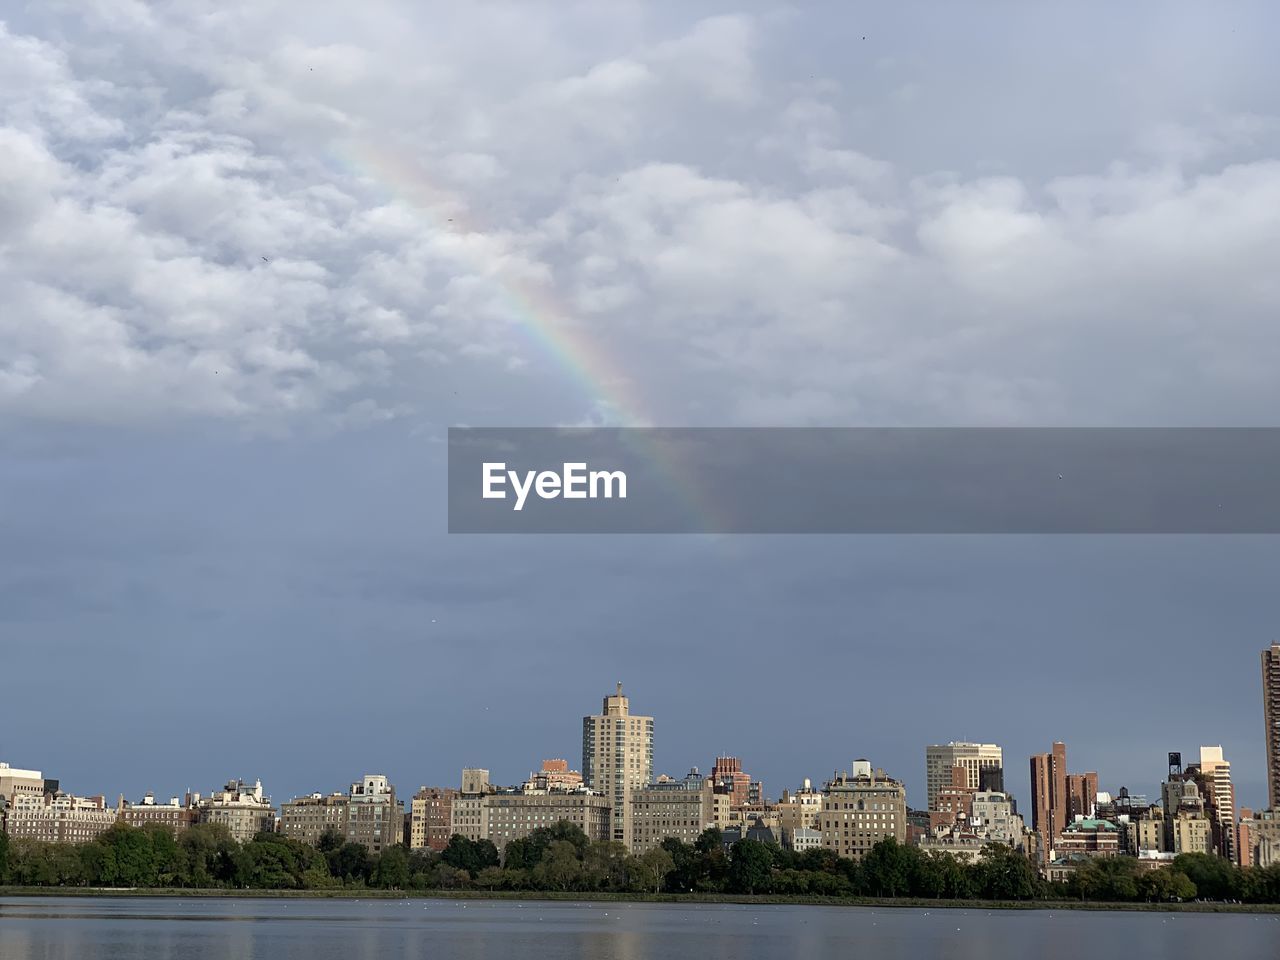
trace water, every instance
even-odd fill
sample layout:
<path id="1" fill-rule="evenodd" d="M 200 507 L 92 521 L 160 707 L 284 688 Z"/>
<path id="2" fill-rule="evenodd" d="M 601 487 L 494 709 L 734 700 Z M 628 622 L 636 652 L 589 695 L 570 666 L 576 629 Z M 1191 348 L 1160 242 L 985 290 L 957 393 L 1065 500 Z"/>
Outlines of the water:
<path id="1" fill-rule="evenodd" d="M 758 960 L 870 957 L 885 960 L 931 957 L 958 960 L 1121 958 L 1125 960 L 1226 960 L 1280 956 L 1280 916 L 1058 911 L 1005 911 L 717 905 L 691 905 L 492 901 L 119 898 L 0 898 L 0 960 L 398 960 L 404 958 L 483 960 L 524 956 L 544 960 Z"/>

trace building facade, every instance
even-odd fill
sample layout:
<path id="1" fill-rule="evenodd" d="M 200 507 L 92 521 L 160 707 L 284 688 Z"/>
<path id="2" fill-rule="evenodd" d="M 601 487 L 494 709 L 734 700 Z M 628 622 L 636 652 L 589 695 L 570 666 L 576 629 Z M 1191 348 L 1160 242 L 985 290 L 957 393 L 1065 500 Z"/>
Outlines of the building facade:
<path id="1" fill-rule="evenodd" d="M 668 780 L 634 790 L 632 794 L 632 853 L 640 854 L 660 845 L 668 837 L 692 844 L 705 829 L 714 823 L 712 783 L 693 768 L 683 780 Z"/>
<path id="2" fill-rule="evenodd" d="M 459 791 L 452 788 L 440 788 L 423 786 L 410 800 L 409 848 L 442 851 L 447 845 L 452 832 L 452 805 Z"/>
<path id="3" fill-rule="evenodd" d="M 282 834 L 316 847 L 326 834 L 335 834 L 344 842 L 363 845 L 374 854 L 401 841 L 404 821 L 403 804 L 396 799 L 395 790 L 383 774 L 367 774 L 360 780 L 351 783 L 348 792 L 325 795 L 317 793 L 281 804 L 280 829 Z"/>
<path id="4" fill-rule="evenodd" d="M 1064 743 L 1058 741 L 1053 744 L 1049 752 L 1033 755 L 1030 761 L 1032 804 L 1032 827 L 1040 834 L 1042 849 L 1047 857 L 1055 840 L 1065 828 L 1067 821 L 1067 789 L 1066 748 Z"/>
<path id="5" fill-rule="evenodd" d="M 628 699 L 618 683 L 615 694 L 604 698 L 601 714 L 583 717 L 583 749 L 582 772 L 585 786 L 609 799 L 612 822 L 609 839 L 618 841 L 630 848 L 632 841 L 631 793 L 651 783 L 653 778 L 653 748 L 654 722 L 652 717 L 630 714 Z"/>
<path id="6" fill-rule="evenodd" d="M 510 841 L 527 837 L 538 829 L 551 827 L 560 822 L 567 822 L 580 828 L 592 842 L 610 839 L 611 818 L 608 798 L 583 788 L 569 791 L 562 790 L 528 793 L 517 791 L 492 793 L 485 797 L 486 836 L 497 848 L 501 856 Z"/>
<path id="7" fill-rule="evenodd" d="M 166 803 L 158 803 L 152 793 L 148 792 L 141 801 L 134 803 L 125 800 L 122 796 L 118 799 L 117 808 L 118 820 L 134 827 L 141 827 L 158 824 L 166 828 L 175 836 L 199 821 L 199 814 L 189 796 L 182 802 L 175 796 Z"/>
<path id="8" fill-rule="evenodd" d="M 818 817 L 823 846 L 846 858 L 860 859 L 880 840 L 891 837 L 904 844 L 906 838 L 906 798 L 904 784 L 887 776 L 864 760 L 856 760 L 849 774 L 838 775 L 826 785 L 822 812 Z"/>
<path id="9" fill-rule="evenodd" d="M 952 786 L 952 768 L 959 767 L 964 769 L 966 781 L 964 785 L 973 791 L 984 790 L 1003 790 L 1003 750 L 999 745 L 962 742 L 926 746 L 926 789 L 928 809 L 934 810 L 936 797 L 939 790 Z"/>
<path id="10" fill-rule="evenodd" d="M 232 838 L 240 842 L 247 842 L 259 833 L 275 831 L 275 810 L 269 797 L 265 796 L 260 779 L 251 786 L 241 780 L 231 780 L 220 790 L 207 797 L 194 796 L 192 801 L 198 811 L 199 822 L 218 824 L 225 826 Z"/>
<path id="11" fill-rule="evenodd" d="M 11 839 L 24 838 L 48 842 L 77 844 L 90 842 L 111 828 L 118 820 L 116 809 L 107 805 L 103 796 L 81 797 L 60 793 L 37 796 L 24 792 L 16 795 L 6 808 L 5 829 Z"/>
<path id="12" fill-rule="evenodd" d="M 1272 643 L 1261 655 L 1268 790 L 1269 794 L 1269 807 L 1273 810 L 1280 810 L 1280 643 Z"/>

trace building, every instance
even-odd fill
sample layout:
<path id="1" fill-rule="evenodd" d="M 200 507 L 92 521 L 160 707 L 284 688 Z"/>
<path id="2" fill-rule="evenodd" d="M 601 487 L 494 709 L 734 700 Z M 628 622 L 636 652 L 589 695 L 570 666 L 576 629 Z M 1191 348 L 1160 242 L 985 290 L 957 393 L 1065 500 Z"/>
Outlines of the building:
<path id="1" fill-rule="evenodd" d="M 192 800 L 198 811 L 199 822 L 220 824 L 226 827 L 232 838 L 240 842 L 247 842 L 260 832 L 273 832 L 275 828 L 275 810 L 269 798 L 264 795 L 260 779 L 250 786 L 243 780 L 231 780 L 219 791 L 206 798 L 194 794 Z"/>
<path id="2" fill-rule="evenodd" d="M 349 789 L 344 837 L 345 841 L 363 844 L 374 854 L 387 847 L 399 844 L 403 838 L 404 804 L 397 799 L 394 787 L 384 774 L 366 774 L 358 781 L 352 783 Z"/>
<path id="3" fill-rule="evenodd" d="M 1059 741 L 1052 745 L 1051 751 L 1031 756 L 1030 764 L 1032 807 L 1032 827 L 1040 834 L 1042 848 L 1048 857 L 1055 839 L 1066 828 L 1068 804 L 1067 795 L 1066 745 Z"/>
<path id="4" fill-rule="evenodd" d="M 1235 798 L 1231 774 L 1230 762 L 1224 759 L 1222 746 L 1201 746 L 1198 768 L 1198 782 L 1206 801 L 1207 813 L 1213 827 L 1213 845 L 1220 855 L 1234 862 L 1238 862 L 1236 827 Z"/>
<path id="5" fill-rule="evenodd" d="M 1273 810 L 1280 810 L 1280 643 L 1272 643 L 1269 648 L 1264 650 L 1261 655 L 1268 788 L 1269 792 L 1269 807 Z"/>
<path id="6" fill-rule="evenodd" d="M 1123 852 L 1132 856 L 1163 854 L 1168 852 L 1163 809 L 1160 805 L 1152 805 L 1144 810 L 1135 811 L 1131 814 L 1121 816 Z"/>
<path id="7" fill-rule="evenodd" d="M 481 768 L 463 768 L 461 788 L 451 803 L 450 816 L 450 835 L 457 834 L 474 841 L 488 839 L 487 797 L 496 790 L 490 782 L 489 770 Z"/>
<path id="8" fill-rule="evenodd" d="M 1193 768 L 1184 772 L 1181 768 L 1181 753 L 1171 752 L 1169 756 L 1170 774 L 1162 788 L 1164 839 L 1164 850 L 1175 855 L 1185 853 L 1214 853 L 1213 824 L 1208 814 L 1208 808 L 1198 781 L 1199 771 Z"/>
<path id="9" fill-rule="evenodd" d="M 452 830 L 452 805 L 459 791 L 452 788 L 423 787 L 412 798 L 410 804 L 409 837 L 409 848 L 441 851 L 447 846 Z"/>
<path id="10" fill-rule="evenodd" d="M 926 789 L 928 810 L 935 810 L 935 800 L 939 790 L 953 786 L 952 769 L 958 766 L 965 771 L 966 781 L 963 785 L 974 791 L 982 790 L 1003 791 L 1003 752 L 999 745 L 964 742 L 951 742 L 943 745 L 930 745 L 926 747 Z"/>
<path id="11" fill-rule="evenodd" d="M 980 791 L 972 795 L 970 816 L 968 823 L 969 829 L 989 842 L 1001 843 L 1024 852 L 1027 846 L 1027 831 L 1023 817 L 1016 812 L 1012 798 L 1006 793 L 995 791 Z"/>
<path id="12" fill-rule="evenodd" d="M 570 770 L 566 759 L 549 759 L 543 761 L 540 770 L 530 776 L 525 785 L 528 790 L 573 790 L 583 786 L 583 775 L 578 771 Z"/>
<path id="13" fill-rule="evenodd" d="M 1266 868 L 1280 863 L 1280 811 L 1266 810 L 1254 812 L 1247 809 L 1241 811 L 1240 834 L 1240 845 L 1242 865 Z"/>
<path id="14" fill-rule="evenodd" d="M 906 840 L 907 809 L 905 789 L 902 783 L 889 777 L 881 770 L 873 770 L 868 760 L 855 761 L 849 774 L 839 774 L 826 784 L 823 809 L 819 817 L 819 830 L 822 836 L 822 845 L 842 857 L 859 860 L 880 840 L 891 837 L 904 844 Z"/>
<path id="15" fill-rule="evenodd" d="M 47 783 L 40 771 L 10 767 L 9 763 L 0 762 L 0 807 L 19 796 L 37 797 L 42 798 L 48 793 L 57 793 L 56 780 L 53 784 L 53 789 L 46 789 Z"/>
<path id="16" fill-rule="evenodd" d="M 693 768 L 682 780 L 664 780 L 633 791 L 631 796 L 632 812 L 632 838 L 631 851 L 638 855 L 662 844 L 664 839 L 674 838 L 691 845 L 705 829 L 714 824 L 713 803 L 713 786 L 710 780 L 702 777 L 697 768 Z"/>
<path id="17" fill-rule="evenodd" d="M 782 845 L 787 848 L 799 853 L 814 849 L 818 849 L 823 846 L 821 830 L 802 827 L 793 828 L 782 828 Z"/>
<path id="18" fill-rule="evenodd" d="M 630 849 L 632 839 L 631 808 L 631 795 L 636 789 L 647 786 L 653 780 L 653 746 L 654 722 L 652 717 L 630 714 L 628 698 L 623 695 L 622 684 L 618 682 L 615 694 L 603 698 L 602 714 L 583 717 L 583 752 L 582 771 L 585 784 L 592 790 L 608 798 L 611 807 L 612 825 L 609 838 L 623 843 Z"/>
<path id="19" fill-rule="evenodd" d="M 298 797 L 281 804 L 279 832 L 286 836 L 317 847 L 323 836 L 330 834 L 345 837 L 345 825 L 347 810 L 347 798 L 343 793 L 336 792 L 329 795 L 314 793 L 305 797 Z"/>
<path id="20" fill-rule="evenodd" d="M 562 821 L 578 826 L 591 841 L 608 841 L 611 827 L 609 798 L 580 787 L 575 790 L 552 790 L 543 792 L 501 791 L 486 795 L 484 799 L 485 814 L 487 818 L 486 835 L 502 855 L 507 844 L 513 840 L 527 837 L 537 829 L 550 827 Z"/>
<path id="21" fill-rule="evenodd" d="M 1098 791 L 1098 776 L 1095 771 L 1079 774 L 1067 774 L 1066 779 L 1067 813 L 1067 822 L 1095 817 Z"/>
<path id="22" fill-rule="evenodd" d="M 972 800 L 977 790 L 968 786 L 969 778 L 966 769 L 957 765 L 951 769 L 951 782 L 936 792 L 929 813 L 929 836 L 941 827 L 949 827 L 955 824 L 967 824 L 972 812 Z"/>
<path id="23" fill-rule="evenodd" d="M 805 829 L 812 830 L 816 829 L 823 804 L 823 793 L 813 788 L 810 780 L 806 778 L 803 782 L 802 788 L 794 793 L 784 790 L 780 799 L 773 807 L 779 827 L 784 833 L 784 840 L 786 831 Z"/>
<path id="24" fill-rule="evenodd" d="M 175 836 L 199 821 L 199 813 L 188 795 L 182 803 L 177 797 L 173 797 L 166 803 L 158 803 L 152 793 L 148 792 L 141 801 L 134 803 L 125 800 L 122 796 L 118 798 L 117 815 L 120 821 L 134 827 L 140 827 L 157 824 L 166 827 Z"/>
<path id="25" fill-rule="evenodd" d="M 90 842 L 111 828 L 117 821 L 117 810 L 107 805 L 103 796 L 79 797 L 59 792 L 42 795 L 34 795 L 24 791 L 16 794 L 8 806 L 5 817 L 5 829 L 11 839 L 23 838 L 48 842 L 76 844 Z"/>
<path id="26" fill-rule="evenodd" d="M 715 792 L 730 795 L 730 807 L 737 809 L 750 805 L 760 805 L 764 804 L 763 787 L 762 781 L 753 781 L 749 775 L 743 771 L 741 761 L 735 757 L 722 756 L 716 758 L 712 768 L 711 778 Z"/>
<path id="27" fill-rule="evenodd" d="M 1120 831 L 1117 825 L 1109 821 L 1086 818 L 1082 818 L 1066 826 L 1055 842 L 1055 850 L 1056 858 L 1069 860 L 1079 856 L 1091 857 L 1098 856 L 1115 856 L 1121 852 Z"/>
<path id="28" fill-rule="evenodd" d="M 957 823 L 950 826 L 939 827 L 918 841 L 918 847 L 925 853 L 944 853 L 952 855 L 962 862 L 973 864 L 981 860 L 985 848 L 991 842 L 980 834 Z"/>
<path id="29" fill-rule="evenodd" d="M 404 822 L 403 804 L 397 800 L 394 788 L 383 774 L 366 774 L 362 779 L 351 783 L 346 794 L 336 792 L 326 796 L 319 792 L 281 804 L 279 833 L 316 847 L 327 833 L 337 835 L 343 842 L 363 845 L 372 853 L 380 853 L 384 848 L 401 842 Z"/>

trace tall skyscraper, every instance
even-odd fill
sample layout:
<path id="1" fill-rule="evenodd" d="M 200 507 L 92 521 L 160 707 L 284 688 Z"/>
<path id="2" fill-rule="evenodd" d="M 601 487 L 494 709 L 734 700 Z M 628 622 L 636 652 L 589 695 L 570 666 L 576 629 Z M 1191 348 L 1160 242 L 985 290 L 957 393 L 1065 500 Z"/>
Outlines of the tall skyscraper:
<path id="1" fill-rule="evenodd" d="M 633 836 L 632 823 L 631 791 L 648 786 L 652 779 L 654 721 L 652 717 L 630 715 L 628 698 L 622 694 L 622 684 L 618 682 L 615 695 L 604 697 L 601 715 L 583 717 L 583 751 L 582 772 L 585 785 L 608 797 L 611 805 L 611 824 L 610 839 L 622 842 L 630 848 Z"/>
<path id="2" fill-rule="evenodd" d="M 1234 801 L 1234 787 L 1231 779 L 1230 762 L 1224 759 L 1222 746 L 1201 746 L 1199 768 L 1213 826 L 1214 842 L 1219 854 L 1234 862 L 1238 862 L 1238 842 Z"/>
<path id="3" fill-rule="evenodd" d="M 1030 764 L 1032 799 L 1032 827 L 1041 834 L 1042 848 L 1046 854 L 1066 826 L 1068 805 L 1065 743 L 1055 741 L 1050 752 L 1031 756 Z"/>
<path id="4" fill-rule="evenodd" d="M 942 745 L 930 745 L 926 747 L 926 776 L 927 808 L 933 811 L 939 790 L 950 787 L 952 782 L 952 767 L 962 767 L 966 770 L 968 788 L 974 790 L 984 789 L 1003 790 L 1003 759 L 1002 750 L 998 745 L 963 742 L 952 742 Z"/>
<path id="5" fill-rule="evenodd" d="M 1270 647 L 1261 653 L 1264 712 L 1266 735 L 1267 778 L 1269 793 L 1269 803 L 1272 810 L 1280 809 L 1280 643 L 1272 643 Z"/>

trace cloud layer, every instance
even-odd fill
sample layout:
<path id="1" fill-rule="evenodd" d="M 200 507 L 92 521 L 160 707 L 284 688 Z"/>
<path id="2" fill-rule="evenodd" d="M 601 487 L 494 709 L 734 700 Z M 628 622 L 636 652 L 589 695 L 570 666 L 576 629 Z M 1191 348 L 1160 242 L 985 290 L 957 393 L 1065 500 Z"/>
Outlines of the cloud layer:
<path id="1" fill-rule="evenodd" d="M 1131 133 L 1096 145 L 1084 170 L 989 162 L 992 143 L 934 153 L 902 145 L 903 116 L 924 127 L 946 121 L 939 71 L 922 61 L 924 41 L 888 31 L 869 38 L 831 14 L 860 59 L 803 57 L 792 41 L 822 33 L 822 21 L 764 9 L 661 18 L 645 5 L 491 4 L 424 15 L 413 4 L 377 3 L 358 14 L 230 4 L 98 2 L 29 11 L 0 29 L 0 410 L 8 417 L 116 423 L 214 417 L 261 428 L 314 420 L 347 425 L 402 416 L 424 421 L 528 419 L 561 422 L 604 415 L 674 423 L 1097 423 L 1262 422 L 1280 399 L 1274 372 L 1280 307 L 1280 177 L 1275 120 L 1246 101 L 1136 113 Z M 1065 103 L 1058 119 L 1067 127 L 1087 104 Z M 1047 121 L 1010 114 L 1008 127 Z"/>

